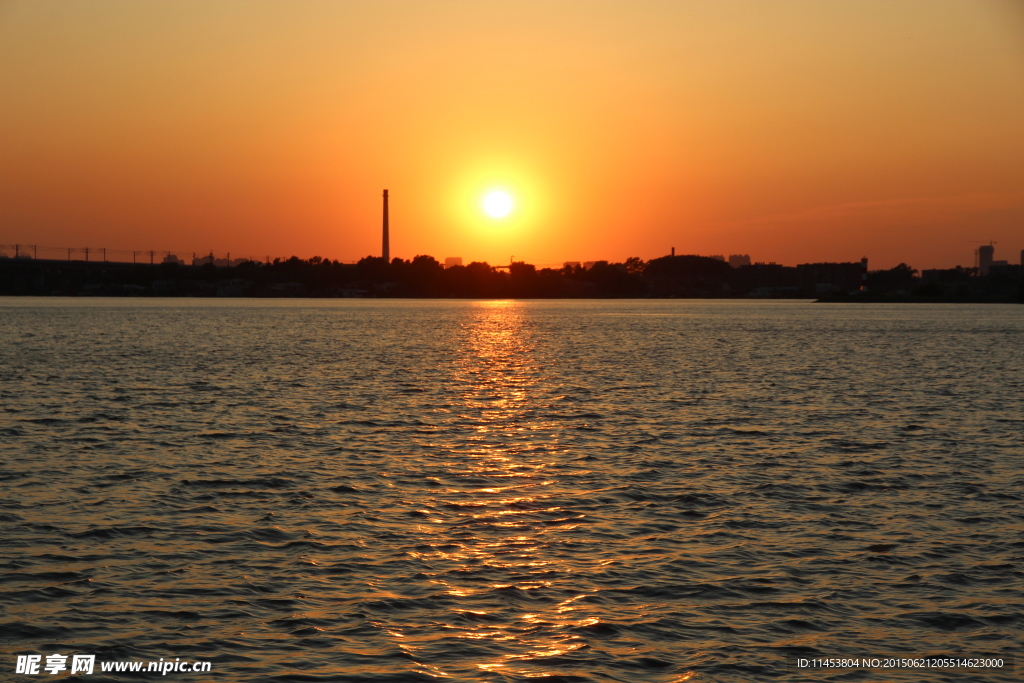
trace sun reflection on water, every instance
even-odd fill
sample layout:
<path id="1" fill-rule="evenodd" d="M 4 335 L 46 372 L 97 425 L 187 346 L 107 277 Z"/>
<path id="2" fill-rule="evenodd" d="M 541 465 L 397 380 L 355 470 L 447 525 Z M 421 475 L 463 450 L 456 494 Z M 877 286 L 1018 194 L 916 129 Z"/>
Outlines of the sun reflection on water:
<path id="1" fill-rule="evenodd" d="M 443 487 L 428 501 L 429 525 L 435 538 L 429 551 L 416 554 L 424 560 L 451 563 L 456 569 L 430 579 L 458 602 L 449 610 L 458 618 L 446 626 L 458 640 L 490 645 L 476 665 L 478 670 L 532 678 L 554 674 L 542 662 L 588 647 L 586 641 L 570 629 L 599 623 L 580 600 L 591 593 L 566 583 L 577 573 L 557 551 L 559 535 L 572 532 L 581 517 L 549 499 L 571 495 L 570 484 L 557 470 L 566 449 L 559 445 L 558 425 L 544 418 L 539 393 L 545 370 L 521 303 L 513 301 L 476 302 L 467 321 L 452 383 L 456 393 L 452 409 L 469 429 L 467 440 L 444 445 L 446 476 L 438 478 Z"/>

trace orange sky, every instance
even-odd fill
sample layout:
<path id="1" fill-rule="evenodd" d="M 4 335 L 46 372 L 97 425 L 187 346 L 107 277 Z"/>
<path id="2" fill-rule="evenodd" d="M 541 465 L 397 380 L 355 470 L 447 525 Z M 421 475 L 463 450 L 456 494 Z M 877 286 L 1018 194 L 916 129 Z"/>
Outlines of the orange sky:
<path id="1" fill-rule="evenodd" d="M 355 259 L 380 252 L 380 190 L 391 190 L 391 255 L 507 262 L 509 256 L 539 264 L 679 253 L 749 253 L 754 260 L 789 263 L 870 258 L 873 269 L 906 261 L 919 268 L 972 265 L 976 242 L 996 240 L 996 258 L 1016 263 L 1024 246 L 1024 5 L 1013 0 L 670 1 L 263 2 L 259 1 L 81 2 L 0 1 L 0 242 L 99 248 Z M 504 221 L 489 219 L 478 207 L 485 190 L 501 186 L 516 196 L 516 210 Z"/>

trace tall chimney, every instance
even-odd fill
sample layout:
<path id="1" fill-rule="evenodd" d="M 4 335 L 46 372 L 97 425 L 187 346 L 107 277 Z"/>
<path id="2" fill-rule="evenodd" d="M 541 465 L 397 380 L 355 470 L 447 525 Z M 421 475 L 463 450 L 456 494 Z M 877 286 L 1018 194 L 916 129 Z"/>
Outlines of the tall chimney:
<path id="1" fill-rule="evenodd" d="M 386 263 L 390 263 L 389 240 L 389 228 L 388 205 L 388 189 L 383 189 L 383 230 L 382 253 L 383 259 Z"/>

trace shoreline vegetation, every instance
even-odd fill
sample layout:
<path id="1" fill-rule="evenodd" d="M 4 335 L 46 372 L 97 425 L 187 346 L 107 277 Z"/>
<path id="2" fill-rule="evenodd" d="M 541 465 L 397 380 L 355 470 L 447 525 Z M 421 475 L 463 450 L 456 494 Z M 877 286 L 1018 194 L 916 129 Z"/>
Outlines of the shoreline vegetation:
<path id="1" fill-rule="evenodd" d="M 752 264 L 735 268 L 716 258 L 695 255 L 667 256 L 646 261 L 633 257 L 622 263 L 567 264 L 560 269 L 542 268 L 520 261 L 498 267 L 478 262 L 446 268 L 431 256 L 419 255 L 410 260 L 367 257 L 354 264 L 315 257 L 305 260 L 294 257 L 264 263 L 248 261 L 229 267 L 207 263 L 192 266 L 174 262 L 152 264 L 0 258 L 0 296 L 61 296 L 375 298 L 473 298 L 477 299 L 674 298 L 815 299 L 819 301 L 848 302 L 1024 303 L 1024 266 L 1001 266 L 982 276 L 973 267 L 919 272 L 904 263 L 891 269 L 864 272 L 861 263 L 811 263 L 791 267 L 774 264 Z"/>

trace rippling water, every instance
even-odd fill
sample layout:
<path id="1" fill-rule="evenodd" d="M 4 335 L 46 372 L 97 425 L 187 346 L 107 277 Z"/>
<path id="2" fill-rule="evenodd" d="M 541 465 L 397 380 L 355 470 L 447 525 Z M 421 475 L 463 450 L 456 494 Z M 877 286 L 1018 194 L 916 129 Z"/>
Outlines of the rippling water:
<path id="1" fill-rule="evenodd" d="M 102 659 L 210 658 L 211 675 L 169 674 L 163 680 L 298 681 L 615 681 L 642 682 L 799 680 L 1010 681 L 1013 672 L 800 672 L 789 668 L 788 657 L 1012 655 L 1024 630 L 1021 441 L 1024 430 L 1024 308 L 1011 306 L 817 305 L 800 302 L 608 301 L 584 302 L 282 301 L 0 299 L 0 523 L 3 533 L 0 634 L 3 677 L 13 677 L 15 653 L 95 653 Z M 115 680 L 99 673 L 80 680 Z"/>

